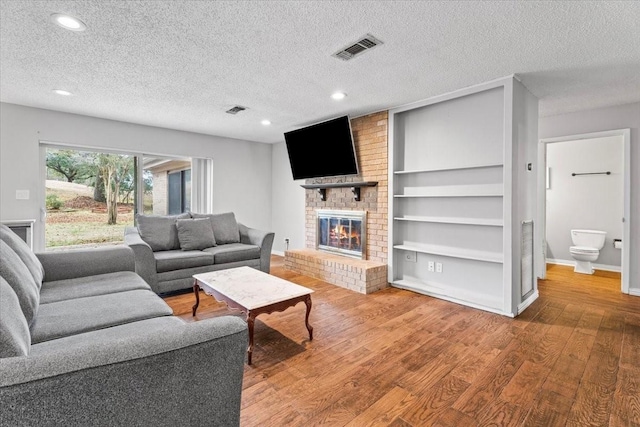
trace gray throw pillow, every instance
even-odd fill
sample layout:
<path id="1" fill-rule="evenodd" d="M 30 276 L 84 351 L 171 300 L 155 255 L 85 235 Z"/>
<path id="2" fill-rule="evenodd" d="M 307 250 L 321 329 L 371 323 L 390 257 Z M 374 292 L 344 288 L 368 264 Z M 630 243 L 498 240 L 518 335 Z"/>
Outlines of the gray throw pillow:
<path id="1" fill-rule="evenodd" d="M 23 313 L 29 326 L 33 326 L 39 303 L 39 290 L 31 273 L 16 253 L 2 240 L 0 240 L 0 276 L 6 280 L 17 296 Z"/>
<path id="2" fill-rule="evenodd" d="M 215 238 L 217 244 L 240 243 L 240 238 L 239 227 L 233 212 L 226 212 L 228 213 L 214 214 L 202 214 L 192 213 L 192 218 L 209 218 L 211 222 L 212 227 Z"/>
<path id="3" fill-rule="evenodd" d="M 0 277 L 0 358 L 24 356 L 28 356 L 30 351 L 31 337 L 28 324 L 20 306 L 18 298 L 14 291 L 4 278 Z"/>
<path id="4" fill-rule="evenodd" d="M 176 220 L 191 218 L 188 213 L 170 216 L 152 215 L 136 215 L 136 221 L 140 237 L 150 246 L 153 251 L 158 251 L 180 249 L 180 244 L 176 224 Z"/>
<path id="5" fill-rule="evenodd" d="M 180 219 L 176 221 L 176 225 L 181 249 L 185 251 L 190 250 L 200 250 L 215 246 L 216 246 L 216 243 L 210 219 L 206 218 L 201 218 L 199 219 Z"/>
<path id="6" fill-rule="evenodd" d="M 28 245 L 16 234 L 8 227 L 4 224 L 0 224 L 0 239 L 4 241 L 10 247 L 11 247 L 24 263 L 32 274 L 39 290 L 41 286 L 44 276 L 44 268 L 39 260 Z"/>

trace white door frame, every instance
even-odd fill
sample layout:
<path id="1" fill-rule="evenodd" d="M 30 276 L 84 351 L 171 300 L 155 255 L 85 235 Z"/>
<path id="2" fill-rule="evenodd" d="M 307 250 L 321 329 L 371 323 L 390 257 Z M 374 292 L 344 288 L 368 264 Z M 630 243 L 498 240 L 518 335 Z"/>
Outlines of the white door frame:
<path id="1" fill-rule="evenodd" d="M 541 139 L 538 148 L 538 162 L 539 166 L 538 175 L 538 232 L 536 237 L 541 249 L 537 255 L 542 260 L 538 264 L 539 268 L 538 277 L 542 279 L 546 278 L 546 168 L 547 162 L 546 155 L 548 143 L 552 143 L 617 136 L 623 136 L 623 183 L 624 200 L 623 219 L 623 238 L 621 270 L 621 289 L 623 293 L 629 294 L 629 270 L 630 260 L 629 255 L 631 210 L 630 206 L 631 184 L 630 128 L 596 132 Z"/>

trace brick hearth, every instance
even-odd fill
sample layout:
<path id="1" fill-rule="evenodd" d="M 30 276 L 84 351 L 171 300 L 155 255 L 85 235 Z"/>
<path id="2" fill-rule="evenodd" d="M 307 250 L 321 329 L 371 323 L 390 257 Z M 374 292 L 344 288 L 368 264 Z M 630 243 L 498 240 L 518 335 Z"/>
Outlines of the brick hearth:
<path id="1" fill-rule="evenodd" d="M 355 259 L 310 249 L 301 249 L 285 251 L 285 268 L 307 276 L 314 277 L 347 289 L 366 294 L 374 292 L 387 287 L 387 265 L 376 261 Z"/>
<path id="2" fill-rule="evenodd" d="M 306 180 L 307 184 L 371 181 L 378 181 L 378 186 L 361 188 L 361 201 L 355 201 L 349 188 L 332 188 L 327 190 L 325 201 L 321 200 L 319 193 L 314 190 L 306 190 L 305 204 L 306 212 L 306 249 L 285 251 L 286 268 L 362 293 L 370 293 L 388 286 L 387 278 L 388 200 L 388 188 L 387 131 L 388 115 L 386 111 L 353 119 L 351 123 L 360 172 L 357 176 L 323 178 Z M 367 233 L 366 260 L 360 260 L 315 250 L 316 234 L 316 209 L 355 210 L 367 210 Z"/>

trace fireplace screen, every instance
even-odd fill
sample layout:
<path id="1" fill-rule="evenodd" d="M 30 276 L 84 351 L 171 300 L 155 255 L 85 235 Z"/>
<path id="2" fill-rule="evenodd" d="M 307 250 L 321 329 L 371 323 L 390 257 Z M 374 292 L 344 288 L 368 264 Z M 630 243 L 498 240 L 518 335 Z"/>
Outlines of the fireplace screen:
<path id="1" fill-rule="evenodd" d="M 343 255 L 365 259 L 366 237 L 366 212 L 362 211 L 337 211 L 317 210 L 317 249 L 322 250 L 339 253 Z"/>

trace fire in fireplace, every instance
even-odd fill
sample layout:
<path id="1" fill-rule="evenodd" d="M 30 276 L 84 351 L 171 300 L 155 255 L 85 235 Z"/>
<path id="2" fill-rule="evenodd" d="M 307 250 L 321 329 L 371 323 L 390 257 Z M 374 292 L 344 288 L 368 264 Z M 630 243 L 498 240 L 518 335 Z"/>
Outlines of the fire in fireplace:
<path id="1" fill-rule="evenodd" d="M 316 249 L 340 254 L 351 257 L 365 259 L 366 251 L 366 211 L 330 210 L 317 210 L 317 221 L 316 244 Z"/>

